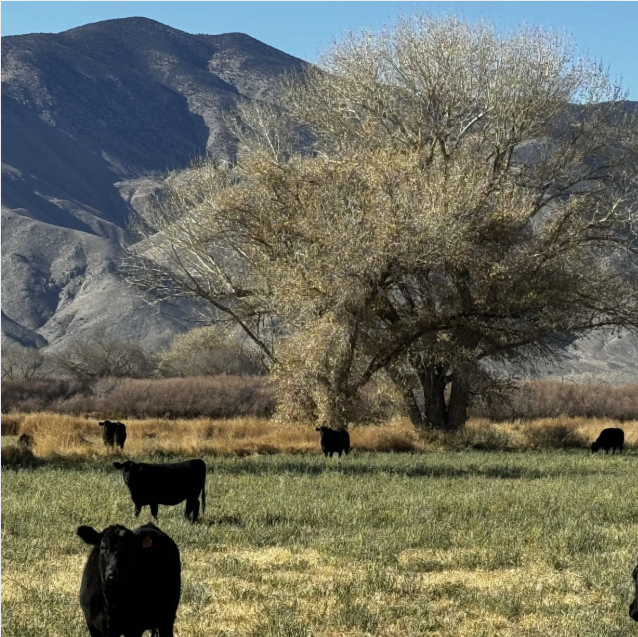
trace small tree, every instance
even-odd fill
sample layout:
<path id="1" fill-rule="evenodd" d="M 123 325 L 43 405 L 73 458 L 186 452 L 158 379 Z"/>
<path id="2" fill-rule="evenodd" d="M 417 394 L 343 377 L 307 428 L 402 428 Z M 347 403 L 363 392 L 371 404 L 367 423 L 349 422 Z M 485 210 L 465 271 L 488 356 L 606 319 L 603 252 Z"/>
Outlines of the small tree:
<path id="1" fill-rule="evenodd" d="M 168 377 L 181 377 L 222 374 L 239 375 L 257 375 L 265 373 L 265 369 L 261 361 L 261 352 L 245 338 L 237 337 L 235 325 L 222 324 L 195 329 L 187 333 L 176 336 L 169 350 L 162 355 L 158 368 L 159 374 Z"/>
<path id="2" fill-rule="evenodd" d="M 46 362 L 45 356 L 38 350 L 34 348 L 24 347 L 17 343 L 8 343 L 2 347 L 2 377 L 11 380 L 26 380 L 47 375 L 49 372 L 45 366 Z"/>
<path id="3" fill-rule="evenodd" d="M 100 336 L 90 339 L 78 339 L 72 342 L 64 351 L 57 353 L 53 356 L 54 364 L 57 370 L 64 374 L 78 379 L 97 378 L 111 376 L 141 378 L 150 376 L 155 368 L 154 357 L 145 352 L 140 346 L 118 339 L 105 336 Z"/>

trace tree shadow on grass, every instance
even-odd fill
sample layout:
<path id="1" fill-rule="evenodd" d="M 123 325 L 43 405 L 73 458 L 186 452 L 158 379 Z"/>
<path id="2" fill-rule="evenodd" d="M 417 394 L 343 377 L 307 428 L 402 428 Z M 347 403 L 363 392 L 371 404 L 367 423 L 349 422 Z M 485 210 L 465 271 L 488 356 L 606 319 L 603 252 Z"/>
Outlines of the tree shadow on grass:
<path id="1" fill-rule="evenodd" d="M 202 522 L 209 527 L 216 526 L 234 526 L 240 528 L 244 528 L 245 524 L 243 520 L 239 514 L 225 514 L 216 516 L 208 517 Z"/>
<path id="2" fill-rule="evenodd" d="M 613 459 L 603 465 L 593 460 L 591 464 L 565 465 L 557 463 L 549 467 L 536 467 L 529 464 L 495 463 L 486 452 L 484 463 L 480 460 L 469 462 L 465 458 L 458 461 L 453 454 L 446 458 L 438 456 L 432 464 L 432 454 L 423 454 L 423 462 L 407 462 L 393 453 L 392 463 L 386 454 L 370 454 L 368 464 L 365 457 L 334 459 L 325 459 L 314 456 L 292 456 L 278 455 L 224 458 L 204 456 L 210 474 L 217 473 L 232 475 L 280 475 L 307 476 L 334 475 L 357 477 L 382 475 L 432 479 L 442 478 L 453 479 L 483 478 L 509 480 L 536 480 L 572 476 L 576 478 L 603 474 L 617 462 Z M 6 458 L 3 452 L 2 470 L 22 470 L 57 469 L 80 472 L 98 471 L 108 473 L 117 471 L 111 466 L 116 456 L 57 455 L 41 458 L 29 452 Z M 135 461 L 150 462 L 159 460 L 156 456 L 135 457 Z M 174 455 L 169 460 L 183 460 L 188 458 L 182 455 Z M 411 459 L 420 457 L 410 454 Z M 539 464 L 542 458 L 539 454 Z"/>
<path id="3" fill-rule="evenodd" d="M 97 458 L 78 455 L 57 455 L 41 457 L 29 452 L 30 456 L 26 455 L 9 457 L 2 456 L 2 470 L 24 470 L 57 469 L 68 471 L 86 472 L 91 471 L 107 471 L 114 470 L 112 466 L 113 459 L 106 457 L 101 457 Z"/>
<path id="4" fill-rule="evenodd" d="M 238 460 L 232 463 L 220 463 L 215 468 L 215 472 L 233 475 L 274 475 L 291 474 L 301 476 L 314 476 L 334 474 L 357 477 L 385 475 L 412 478 L 430 478 L 467 479 L 480 477 L 491 479 L 514 480 L 534 480 L 547 479 L 570 476 L 583 477 L 602 473 L 600 466 L 559 466 L 543 468 L 521 465 L 469 463 L 459 467 L 452 464 L 414 464 L 407 466 L 384 464 L 364 464 L 360 462 L 348 464 L 348 460 L 317 462 L 297 458 L 264 462 L 255 458 Z"/>

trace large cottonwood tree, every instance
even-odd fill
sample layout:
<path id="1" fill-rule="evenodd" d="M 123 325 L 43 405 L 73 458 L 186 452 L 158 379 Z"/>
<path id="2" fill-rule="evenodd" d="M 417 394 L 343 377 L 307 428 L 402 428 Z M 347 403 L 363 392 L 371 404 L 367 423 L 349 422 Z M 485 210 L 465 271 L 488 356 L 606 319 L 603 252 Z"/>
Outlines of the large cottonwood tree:
<path id="1" fill-rule="evenodd" d="M 331 48 L 318 67 L 311 67 L 284 86 L 280 105 L 244 104 L 236 115 L 236 130 L 243 146 L 236 166 L 225 167 L 210 163 L 173 178 L 146 218 L 146 250 L 128 263 L 131 280 L 162 295 L 190 293 L 208 299 L 222 314 L 237 322 L 272 363 L 288 413 L 337 425 L 347 420 L 349 400 L 378 373 L 387 373 L 401 390 L 414 423 L 455 430 L 464 424 L 473 387 L 487 372 L 486 362 L 535 360 L 555 356 L 559 343 L 607 326 L 638 327 L 638 267 L 634 209 L 638 142 L 635 116 L 604 69 L 576 56 L 572 48 L 556 34 L 527 28 L 503 37 L 487 24 L 415 16 L 380 34 L 349 35 Z"/>

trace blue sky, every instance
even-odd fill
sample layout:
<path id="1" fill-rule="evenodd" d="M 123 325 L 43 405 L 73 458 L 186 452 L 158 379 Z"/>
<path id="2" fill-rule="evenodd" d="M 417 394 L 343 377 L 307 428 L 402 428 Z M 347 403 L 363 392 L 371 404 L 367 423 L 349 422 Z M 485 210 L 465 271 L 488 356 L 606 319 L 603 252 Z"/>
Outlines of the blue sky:
<path id="1" fill-rule="evenodd" d="M 593 58 L 609 66 L 614 77 L 622 77 L 624 86 L 630 90 L 630 98 L 638 101 L 638 2 L 171 2 L 82 2 L 32 2 L 3 0 L 0 9 L 2 36 L 36 32 L 57 32 L 92 22 L 122 17 L 145 16 L 191 33 L 208 33 L 243 32 L 284 51 L 312 62 L 346 29 L 380 28 L 393 21 L 397 15 L 410 13 L 415 9 L 434 14 L 456 14 L 472 21 L 483 16 L 504 30 L 524 22 L 567 32 L 575 38 L 580 48 Z"/>

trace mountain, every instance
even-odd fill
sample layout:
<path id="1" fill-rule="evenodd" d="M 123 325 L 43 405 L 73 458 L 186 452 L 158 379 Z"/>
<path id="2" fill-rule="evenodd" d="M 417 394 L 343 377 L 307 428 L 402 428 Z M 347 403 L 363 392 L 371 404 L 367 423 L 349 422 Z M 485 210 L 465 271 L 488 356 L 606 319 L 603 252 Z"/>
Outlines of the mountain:
<path id="1" fill-rule="evenodd" d="M 192 159 L 206 154 L 232 159 L 236 145 L 223 120 L 223 113 L 241 99 L 265 99 L 282 73 L 301 69 L 305 63 L 239 32 L 217 36 L 189 34 L 145 18 L 129 18 L 95 23 L 57 34 L 32 34 L 2 38 L 2 339 L 37 346 L 64 347 L 71 339 L 107 333 L 155 348 L 166 345 L 176 333 L 188 329 L 186 304 L 167 308 L 161 315 L 145 304 L 141 296 L 121 279 L 115 266 L 132 240 L 127 230 L 127 218 L 167 170 L 186 167 Z"/>
<path id="2" fill-rule="evenodd" d="M 126 228 L 129 214 L 140 206 L 168 169 L 180 169 L 204 154 L 233 159 L 237 144 L 223 121 L 223 113 L 242 99 L 268 100 L 281 74 L 301 70 L 306 63 L 243 34 L 192 35 L 142 17 L 99 22 L 57 34 L 36 34 L 2 37 L 2 340 L 34 347 L 62 348 L 75 338 L 105 333 L 156 349 L 168 345 L 176 333 L 190 329 L 191 304 L 165 305 L 161 314 L 146 304 L 140 294 L 123 281 L 116 266 L 133 239 Z M 621 382 L 638 381 L 638 339 L 611 333 L 603 341 L 596 337 L 582 339 L 568 348 L 566 362 L 559 368 L 546 368 L 542 375 Z"/>

